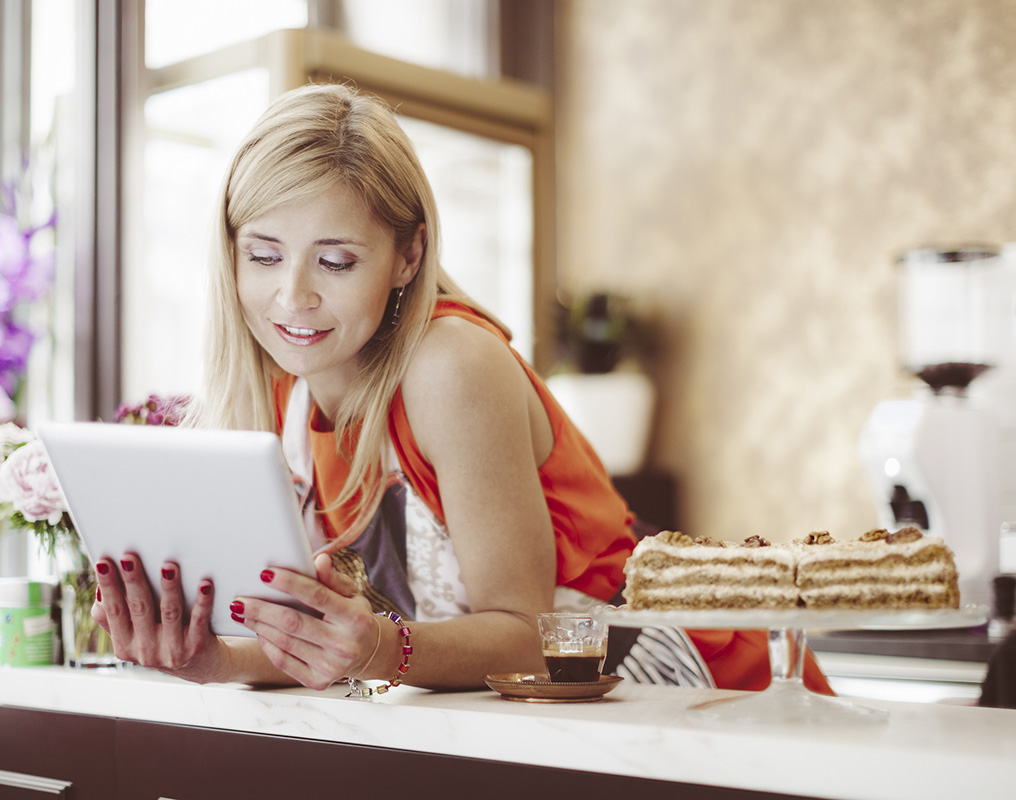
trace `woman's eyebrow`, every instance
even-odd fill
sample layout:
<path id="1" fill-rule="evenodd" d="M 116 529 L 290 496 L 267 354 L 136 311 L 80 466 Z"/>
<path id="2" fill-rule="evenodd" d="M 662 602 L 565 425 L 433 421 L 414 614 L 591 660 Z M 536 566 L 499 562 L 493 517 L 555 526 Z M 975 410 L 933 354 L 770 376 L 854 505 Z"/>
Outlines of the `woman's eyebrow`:
<path id="1" fill-rule="evenodd" d="M 362 246 L 362 244 L 354 239 L 342 238 L 329 238 L 327 239 L 320 239 L 315 241 L 314 245 L 340 245 L 338 246 L 347 245 Z"/>
<path id="2" fill-rule="evenodd" d="M 281 243 L 281 240 L 275 237 L 253 231 L 247 231 L 240 234 L 239 238 L 251 238 L 274 243 Z"/>
<path id="3" fill-rule="evenodd" d="M 343 246 L 347 245 L 364 246 L 354 239 L 340 238 L 325 238 L 314 241 L 314 246 Z M 240 238 L 249 238 L 279 244 L 282 240 L 276 237 L 254 231 L 240 233 Z"/>

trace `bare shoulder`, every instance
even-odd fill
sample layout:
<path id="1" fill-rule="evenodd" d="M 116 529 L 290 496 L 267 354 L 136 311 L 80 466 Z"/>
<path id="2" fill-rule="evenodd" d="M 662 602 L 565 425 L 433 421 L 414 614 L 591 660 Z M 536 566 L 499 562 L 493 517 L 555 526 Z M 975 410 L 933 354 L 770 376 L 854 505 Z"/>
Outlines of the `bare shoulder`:
<path id="1" fill-rule="evenodd" d="M 483 328 L 458 318 L 444 317 L 433 322 L 411 362 L 403 381 L 402 389 L 407 415 L 417 441 L 424 453 L 436 457 L 436 450 L 465 436 L 487 438 L 504 429 L 505 424 L 524 426 L 514 429 L 516 433 L 524 429 L 526 416 L 526 393 L 529 382 L 524 370 L 504 342 Z"/>
<path id="2" fill-rule="evenodd" d="M 477 382 L 508 375 L 515 381 L 522 369 L 508 347 L 499 339 L 488 331 L 464 319 L 453 317 L 441 317 L 431 322 L 427 332 L 409 365 L 403 383 L 403 393 L 409 397 L 422 392 L 429 393 L 450 390 L 460 391 Z"/>

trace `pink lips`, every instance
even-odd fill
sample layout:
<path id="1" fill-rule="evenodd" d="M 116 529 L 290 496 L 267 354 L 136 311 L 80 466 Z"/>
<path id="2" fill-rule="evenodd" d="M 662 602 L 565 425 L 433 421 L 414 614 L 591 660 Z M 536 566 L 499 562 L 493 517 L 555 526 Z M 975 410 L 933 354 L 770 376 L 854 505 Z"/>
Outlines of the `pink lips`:
<path id="1" fill-rule="evenodd" d="M 326 330 L 322 331 L 294 326 L 284 326 L 275 322 L 275 327 L 281 338 L 288 343 L 299 346 L 308 346 L 321 341 L 327 336 L 330 331 Z"/>

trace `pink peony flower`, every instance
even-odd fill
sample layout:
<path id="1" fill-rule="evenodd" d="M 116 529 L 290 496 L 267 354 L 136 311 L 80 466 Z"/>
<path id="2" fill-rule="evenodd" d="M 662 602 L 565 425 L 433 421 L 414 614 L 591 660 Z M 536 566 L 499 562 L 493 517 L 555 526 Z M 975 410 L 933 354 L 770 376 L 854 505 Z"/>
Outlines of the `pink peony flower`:
<path id="1" fill-rule="evenodd" d="M 12 422 L 0 424 L 0 457 L 5 458 L 14 450 L 29 442 L 34 440 L 36 437 L 30 430 Z"/>
<path id="2" fill-rule="evenodd" d="M 21 513 L 28 522 L 45 521 L 52 525 L 58 525 L 68 507 L 42 442 L 33 440 L 13 452 L 0 467 L 0 502 L 10 502 L 15 510 Z"/>

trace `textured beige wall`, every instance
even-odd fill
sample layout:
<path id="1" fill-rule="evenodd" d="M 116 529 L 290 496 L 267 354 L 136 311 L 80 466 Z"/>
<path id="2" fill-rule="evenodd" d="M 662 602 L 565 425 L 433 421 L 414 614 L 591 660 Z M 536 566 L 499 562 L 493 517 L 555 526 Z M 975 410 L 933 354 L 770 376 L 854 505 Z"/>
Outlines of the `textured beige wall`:
<path id="1" fill-rule="evenodd" d="M 892 256 L 902 248 L 929 241 L 1016 240 L 1016 0 L 565 0 L 559 3 L 559 270 L 564 288 L 616 288 L 663 312 L 664 346 L 655 366 L 662 397 L 651 460 L 679 475 L 685 531 L 729 539 L 756 533 L 781 541 L 821 528 L 845 536 L 858 534 L 875 522 L 874 507 L 855 447 L 862 424 L 877 401 L 906 388 L 897 370 Z"/>

